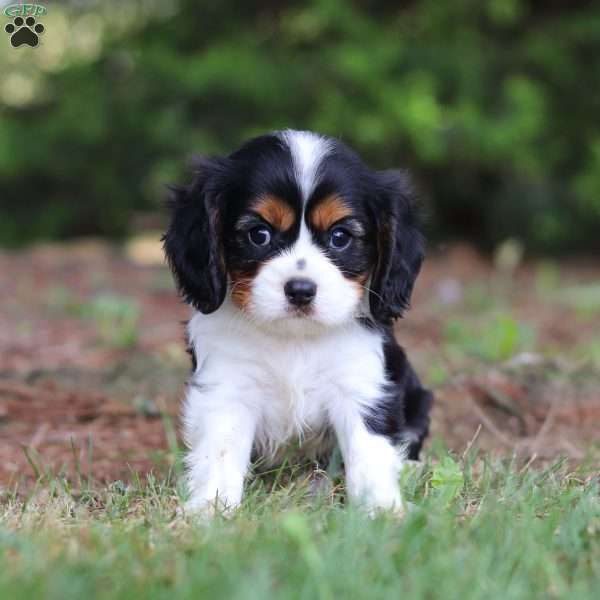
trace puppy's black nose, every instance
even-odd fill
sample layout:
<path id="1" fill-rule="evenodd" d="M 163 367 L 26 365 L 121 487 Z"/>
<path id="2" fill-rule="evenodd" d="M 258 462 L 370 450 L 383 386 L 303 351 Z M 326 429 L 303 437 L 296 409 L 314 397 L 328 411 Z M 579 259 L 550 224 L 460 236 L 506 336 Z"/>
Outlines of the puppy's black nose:
<path id="1" fill-rule="evenodd" d="M 310 304 L 316 295 L 317 287 L 315 282 L 306 278 L 294 278 L 287 281 L 284 286 L 284 292 L 289 302 L 293 305 L 300 307 Z"/>

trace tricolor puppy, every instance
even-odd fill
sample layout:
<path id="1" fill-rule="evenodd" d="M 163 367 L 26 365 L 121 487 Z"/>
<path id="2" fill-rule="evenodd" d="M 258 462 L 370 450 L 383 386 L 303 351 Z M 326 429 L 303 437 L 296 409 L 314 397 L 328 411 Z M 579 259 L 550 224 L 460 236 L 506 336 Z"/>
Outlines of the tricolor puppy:
<path id="1" fill-rule="evenodd" d="M 317 461 L 325 461 L 337 441 L 344 461 L 348 497 L 371 512 L 380 509 L 403 510 L 397 477 L 404 457 L 416 459 L 427 434 L 432 397 L 420 383 L 393 334 L 393 322 L 406 309 L 423 257 L 423 239 L 416 227 L 410 192 L 402 172 L 374 172 L 342 142 L 307 132 L 281 131 L 253 139 L 225 158 L 200 159 L 192 184 L 172 190 L 172 221 L 164 239 L 164 248 L 182 295 L 195 310 L 187 329 L 195 369 L 187 390 L 183 416 L 185 438 L 189 448 L 186 460 L 190 496 L 188 510 L 232 509 L 241 502 L 245 477 L 253 458 L 276 462 L 284 447 L 294 444 Z"/>

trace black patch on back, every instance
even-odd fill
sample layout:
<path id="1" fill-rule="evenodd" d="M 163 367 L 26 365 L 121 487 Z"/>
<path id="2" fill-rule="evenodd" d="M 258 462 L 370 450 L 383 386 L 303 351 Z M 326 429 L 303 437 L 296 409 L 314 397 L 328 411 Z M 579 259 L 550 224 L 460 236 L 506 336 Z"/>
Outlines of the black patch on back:
<path id="1" fill-rule="evenodd" d="M 395 445 L 404 443 L 408 440 L 408 458 L 414 460 L 418 459 L 420 450 L 429 430 L 429 415 L 433 402 L 433 396 L 429 391 L 423 388 L 417 376 L 406 357 L 404 351 L 395 340 L 392 328 L 388 327 L 384 332 L 383 348 L 384 352 L 386 374 L 388 379 L 387 389 L 385 394 L 377 405 L 365 418 L 366 427 L 373 433 L 386 436 Z"/>

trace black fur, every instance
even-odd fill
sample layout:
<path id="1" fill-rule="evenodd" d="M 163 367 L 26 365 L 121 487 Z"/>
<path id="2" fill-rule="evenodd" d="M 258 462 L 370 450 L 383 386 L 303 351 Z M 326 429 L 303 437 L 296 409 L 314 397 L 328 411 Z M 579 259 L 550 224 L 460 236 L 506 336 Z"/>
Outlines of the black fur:
<path id="1" fill-rule="evenodd" d="M 191 344 L 188 339 L 186 346 L 186 351 L 190 357 L 191 365 L 191 373 L 193 374 L 196 370 L 198 366 L 196 353 L 192 344 Z"/>
<path id="2" fill-rule="evenodd" d="M 428 434 L 430 421 L 429 415 L 433 402 L 433 395 L 423 387 L 408 360 L 405 353 L 396 341 L 391 328 L 386 328 L 384 332 L 384 348 L 385 366 L 389 381 L 387 392 L 376 409 L 366 416 L 365 421 L 370 431 L 388 437 L 395 444 L 407 444 L 407 457 L 412 460 L 417 460 L 424 441 Z"/>
<path id="3" fill-rule="evenodd" d="M 172 212 L 171 223 L 163 239 L 165 252 L 180 291 L 186 301 L 200 311 L 207 314 L 215 311 L 222 303 L 225 297 L 227 285 L 225 265 L 221 240 L 221 219 L 218 194 L 215 189 L 213 181 L 219 171 L 217 162 L 203 161 L 199 166 L 199 171 L 192 184 L 184 187 L 172 186 L 169 201 Z"/>
<path id="4" fill-rule="evenodd" d="M 415 209 L 413 205 L 411 186 L 405 173 L 398 171 L 384 171 L 377 174 L 378 193 L 375 208 L 375 218 L 378 228 L 378 261 L 372 276 L 370 303 L 371 312 L 374 318 L 381 323 L 387 324 L 402 316 L 404 310 L 409 307 L 412 290 L 424 258 L 424 239 L 417 227 Z"/>

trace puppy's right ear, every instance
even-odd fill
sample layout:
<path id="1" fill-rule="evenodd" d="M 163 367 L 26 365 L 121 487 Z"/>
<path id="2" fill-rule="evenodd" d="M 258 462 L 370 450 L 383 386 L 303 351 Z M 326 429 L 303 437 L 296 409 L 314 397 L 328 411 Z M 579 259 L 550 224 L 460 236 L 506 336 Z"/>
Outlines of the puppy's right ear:
<path id="1" fill-rule="evenodd" d="M 169 264 L 172 270 L 179 290 L 184 299 L 199 311 L 206 314 L 211 313 L 218 309 L 225 298 L 227 283 L 221 231 L 221 220 L 217 179 L 222 169 L 219 160 L 200 159 L 195 161 L 196 175 L 190 186 L 171 186 L 168 202 L 171 210 L 171 220 L 169 228 L 163 237 L 164 249 Z"/>

